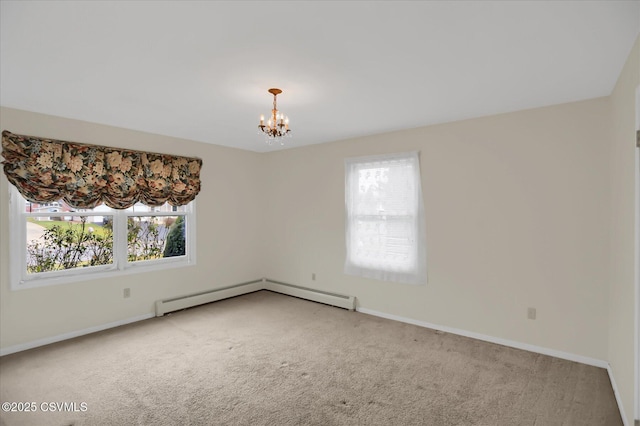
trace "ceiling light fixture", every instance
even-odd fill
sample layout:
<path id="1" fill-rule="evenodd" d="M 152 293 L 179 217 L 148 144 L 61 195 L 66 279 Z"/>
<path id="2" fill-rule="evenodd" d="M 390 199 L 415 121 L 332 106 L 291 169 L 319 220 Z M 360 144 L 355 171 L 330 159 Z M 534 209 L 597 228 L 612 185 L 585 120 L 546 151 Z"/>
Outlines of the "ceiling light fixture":
<path id="1" fill-rule="evenodd" d="M 280 144 L 284 146 L 284 142 L 283 138 L 286 136 L 291 136 L 289 126 L 289 118 L 281 112 L 277 110 L 276 101 L 276 96 L 281 93 L 283 91 L 277 88 L 272 88 L 267 91 L 273 95 L 273 108 L 271 112 L 271 116 L 265 125 L 264 115 L 260 115 L 260 123 L 258 127 L 266 135 L 266 141 L 270 146 L 276 139 L 280 139 Z"/>

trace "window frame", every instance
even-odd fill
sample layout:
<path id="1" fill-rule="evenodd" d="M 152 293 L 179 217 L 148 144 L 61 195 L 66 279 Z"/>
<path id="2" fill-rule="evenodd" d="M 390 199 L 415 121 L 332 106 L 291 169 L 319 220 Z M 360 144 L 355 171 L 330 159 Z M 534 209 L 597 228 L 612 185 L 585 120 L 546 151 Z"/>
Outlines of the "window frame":
<path id="1" fill-rule="evenodd" d="M 345 158 L 345 261 L 344 270 L 346 274 L 386 281 L 420 285 L 427 283 L 426 248 L 424 204 L 421 187 L 421 177 L 419 152 L 408 152 L 361 157 Z M 385 213 L 385 219 L 376 219 L 376 215 L 364 214 L 350 210 L 355 193 L 359 183 L 359 177 L 354 175 L 364 169 L 367 164 L 381 163 L 380 168 L 384 162 L 392 162 L 398 160 L 405 160 L 413 165 L 413 170 L 417 174 L 412 177 L 415 184 L 415 209 L 410 211 L 405 215 Z M 374 267 L 358 260 L 355 254 L 354 239 L 354 231 L 359 220 L 365 220 L 377 223 L 383 223 L 396 221 L 409 224 L 413 230 L 413 244 L 408 248 L 415 260 L 408 270 L 403 270 L 391 268 L 387 265 L 378 265 Z M 377 167 L 369 167 L 373 170 Z"/>
<path id="2" fill-rule="evenodd" d="M 108 265 L 100 265 L 83 268 L 44 272 L 33 274 L 27 273 L 27 247 L 26 222 L 28 217 L 35 217 L 36 213 L 28 213 L 24 211 L 26 206 L 24 199 L 13 185 L 9 184 L 9 209 L 10 245 L 11 249 L 9 254 L 10 262 L 9 272 L 11 290 L 18 290 L 70 283 L 105 278 L 122 276 L 137 273 L 148 272 L 196 265 L 196 210 L 195 199 L 186 205 L 184 211 L 156 212 L 151 211 L 145 212 L 112 209 L 111 211 L 87 212 L 73 212 L 72 216 L 113 216 L 113 263 Z M 128 262 L 127 230 L 127 219 L 132 216 L 153 217 L 164 216 L 185 216 L 185 240 L 186 254 L 183 256 Z"/>

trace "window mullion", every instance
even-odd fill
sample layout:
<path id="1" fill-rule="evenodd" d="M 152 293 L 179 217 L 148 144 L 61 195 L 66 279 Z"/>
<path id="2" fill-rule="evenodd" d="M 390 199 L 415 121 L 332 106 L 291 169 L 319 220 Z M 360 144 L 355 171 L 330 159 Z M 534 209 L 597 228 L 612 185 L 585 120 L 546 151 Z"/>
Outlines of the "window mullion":
<path id="1" fill-rule="evenodd" d="M 125 268 L 127 261 L 127 217 L 126 211 L 120 210 L 114 210 L 114 262 L 117 269 L 122 270 Z"/>

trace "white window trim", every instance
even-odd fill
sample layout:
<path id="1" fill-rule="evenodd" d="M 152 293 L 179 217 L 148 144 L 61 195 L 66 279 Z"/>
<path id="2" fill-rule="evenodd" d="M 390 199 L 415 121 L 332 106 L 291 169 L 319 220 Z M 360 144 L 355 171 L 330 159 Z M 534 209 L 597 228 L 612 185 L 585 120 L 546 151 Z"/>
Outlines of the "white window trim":
<path id="1" fill-rule="evenodd" d="M 634 265 L 636 301 L 635 306 L 635 323 L 636 329 L 634 347 L 635 345 L 635 369 L 634 392 L 635 396 L 634 409 L 634 415 L 636 421 L 640 420 L 640 147 L 637 146 L 635 151 L 635 234 L 635 265 Z M 636 132 L 640 131 L 640 86 L 636 86 Z"/>
<path id="2" fill-rule="evenodd" d="M 409 152 L 351 158 L 345 158 L 345 234 L 346 252 L 344 270 L 346 274 L 387 281 L 418 285 L 427 283 L 428 278 L 426 260 L 426 245 L 424 204 L 421 187 L 421 180 L 419 152 L 413 151 Z M 355 164 L 383 161 L 390 161 L 398 158 L 409 159 L 415 162 L 416 168 L 418 174 L 416 184 L 418 206 L 415 215 L 415 232 L 416 240 L 415 251 L 416 261 L 415 270 L 408 272 L 393 271 L 383 268 L 364 267 L 352 260 L 351 245 L 351 213 L 349 209 L 349 187 L 352 185 L 350 171 L 351 166 Z"/>
<path id="3" fill-rule="evenodd" d="M 27 274 L 26 261 L 26 216 L 22 214 L 25 205 L 18 191 L 13 185 L 9 184 L 9 214 L 10 236 L 10 266 L 9 270 L 11 290 L 19 290 L 105 278 L 110 278 L 138 273 L 156 271 L 196 265 L 196 213 L 195 200 L 188 205 L 185 214 L 188 218 L 185 223 L 186 249 L 186 256 L 132 262 L 128 262 L 127 251 L 121 248 L 126 245 L 126 221 L 128 216 L 175 216 L 177 212 L 136 212 L 116 211 L 103 214 L 105 216 L 113 216 L 114 224 L 114 246 L 120 244 L 121 250 L 114 250 L 114 260 L 113 264 L 51 272 L 52 273 Z M 88 215 L 80 212 L 74 212 L 74 216 Z"/>

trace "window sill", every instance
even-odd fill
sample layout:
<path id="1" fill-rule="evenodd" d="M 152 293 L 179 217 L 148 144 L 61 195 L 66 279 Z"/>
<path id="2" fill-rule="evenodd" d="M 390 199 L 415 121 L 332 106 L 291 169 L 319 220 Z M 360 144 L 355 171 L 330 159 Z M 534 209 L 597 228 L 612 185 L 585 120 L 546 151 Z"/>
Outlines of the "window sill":
<path id="1" fill-rule="evenodd" d="M 145 273 L 194 266 L 196 264 L 195 260 L 183 259 L 165 259 L 161 261 L 141 261 L 137 263 L 128 265 L 123 269 L 112 268 L 107 270 L 101 269 L 89 272 L 63 274 L 49 277 L 40 277 L 28 279 L 23 279 L 17 282 L 12 282 L 11 290 L 22 290 L 84 281 L 88 281 L 107 278 L 115 278 L 140 273 Z"/>

